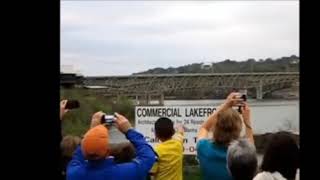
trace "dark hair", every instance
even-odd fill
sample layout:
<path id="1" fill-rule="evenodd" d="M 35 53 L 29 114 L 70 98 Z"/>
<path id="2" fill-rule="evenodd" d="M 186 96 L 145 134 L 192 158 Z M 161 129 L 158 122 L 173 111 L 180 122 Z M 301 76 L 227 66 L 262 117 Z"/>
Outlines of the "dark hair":
<path id="1" fill-rule="evenodd" d="M 132 159 L 134 159 L 136 155 L 135 154 L 135 149 L 133 145 L 129 142 L 125 142 L 125 143 L 114 144 L 110 144 L 111 151 L 110 155 L 114 156 L 114 161 L 117 163 L 124 163 L 132 161 Z"/>
<path id="2" fill-rule="evenodd" d="M 175 131 L 173 126 L 173 122 L 168 118 L 162 117 L 155 122 L 155 132 L 156 136 L 160 139 L 165 139 L 163 140 L 169 139 L 173 136 Z"/>
<path id="3" fill-rule="evenodd" d="M 227 155 L 227 162 L 228 168 L 234 180 L 252 180 L 254 177 L 257 171 L 258 161 L 257 159 L 255 146 L 246 139 L 240 139 L 234 141 L 229 145 Z"/>
<path id="4" fill-rule="evenodd" d="M 296 142 L 290 134 L 290 133 L 282 131 L 272 135 L 269 143 L 267 146 L 266 151 L 264 155 L 261 167 L 262 172 L 263 171 L 273 172 L 277 171 L 283 176 L 288 179 L 295 179 L 296 173 L 296 171 L 299 166 L 299 150 L 298 146 Z"/>

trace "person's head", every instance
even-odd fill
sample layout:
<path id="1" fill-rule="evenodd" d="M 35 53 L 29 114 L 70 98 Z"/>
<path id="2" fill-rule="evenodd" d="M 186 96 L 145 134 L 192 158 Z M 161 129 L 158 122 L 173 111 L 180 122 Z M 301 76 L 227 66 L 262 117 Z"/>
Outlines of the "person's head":
<path id="1" fill-rule="evenodd" d="M 62 156 L 71 158 L 78 145 L 81 143 L 81 138 L 77 136 L 67 135 L 65 136 L 64 136 L 60 144 L 61 150 L 62 152 Z"/>
<path id="2" fill-rule="evenodd" d="M 257 171 L 258 161 L 257 159 L 255 146 L 247 140 L 245 139 L 241 139 L 231 142 L 231 143 L 228 148 L 227 157 L 227 163 L 228 169 L 232 176 L 234 180 L 252 180 L 254 177 Z"/>
<path id="3" fill-rule="evenodd" d="M 169 118 L 161 117 L 155 123 L 155 133 L 156 137 L 162 141 L 168 140 L 169 139 L 173 136 L 175 132 L 174 128 L 174 124 L 173 123 Z"/>
<path id="4" fill-rule="evenodd" d="M 273 172 L 277 171 L 278 172 L 283 176 L 288 179 L 295 179 L 296 173 L 297 168 L 298 170 L 299 164 L 299 147 L 291 135 L 290 137 L 290 133 L 282 131 L 272 135 L 266 149 L 261 166 L 261 170 L 264 171 Z"/>
<path id="5" fill-rule="evenodd" d="M 135 149 L 133 145 L 129 142 L 127 143 L 112 144 L 110 147 L 111 150 L 110 155 L 113 156 L 114 156 L 114 161 L 117 163 L 123 163 L 132 161 L 132 160 L 135 156 Z"/>
<path id="6" fill-rule="evenodd" d="M 213 131 L 213 135 L 214 141 L 218 144 L 225 145 L 229 145 L 230 142 L 239 138 L 242 127 L 242 122 L 240 116 L 240 114 L 235 110 L 231 108 L 228 109 L 223 111 L 222 111 L 217 114 L 217 121 L 215 127 Z"/>
<path id="7" fill-rule="evenodd" d="M 67 135 L 65 136 L 64 136 L 60 144 L 62 158 L 61 161 L 62 174 L 65 175 L 66 168 L 68 164 L 72 158 L 73 154 L 77 147 L 81 142 L 81 138 L 77 136 Z"/>
<path id="8" fill-rule="evenodd" d="M 102 125 L 99 125 L 92 128 L 85 134 L 81 144 L 81 148 L 84 155 L 86 159 L 91 160 L 97 160 L 106 158 L 109 154 L 110 153 L 109 146 L 109 136 L 108 131 L 106 127 Z"/>

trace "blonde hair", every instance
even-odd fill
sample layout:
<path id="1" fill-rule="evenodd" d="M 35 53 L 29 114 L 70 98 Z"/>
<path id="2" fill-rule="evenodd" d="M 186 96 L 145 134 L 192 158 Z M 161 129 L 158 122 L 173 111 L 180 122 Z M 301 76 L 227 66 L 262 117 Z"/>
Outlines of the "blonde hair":
<path id="1" fill-rule="evenodd" d="M 242 127 L 242 121 L 240 117 L 240 114 L 235 110 L 231 108 L 226 110 L 222 111 L 217 114 L 217 121 L 215 127 L 213 131 L 213 135 L 214 141 L 218 144 L 225 145 L 229 145 L 230 142 L 239 138 L 240 136 L 241 131 Z"/>

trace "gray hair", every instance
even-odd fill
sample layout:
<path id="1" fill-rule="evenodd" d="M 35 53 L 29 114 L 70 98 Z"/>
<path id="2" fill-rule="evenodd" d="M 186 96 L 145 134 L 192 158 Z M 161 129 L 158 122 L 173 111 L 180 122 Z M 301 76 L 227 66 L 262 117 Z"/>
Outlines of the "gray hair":
<path id="1" fill-rule="evenodd" d="M 246 139 L 241 139 L 231 142 L 231 143 L 228 148 L 227 157 L 227 163 L 228 169 L 234 179 L 244 179 L 242 180 L 250 179 L 252 180 L 255 174 L 256 174 L 258 163 L 255 146 Z"/>

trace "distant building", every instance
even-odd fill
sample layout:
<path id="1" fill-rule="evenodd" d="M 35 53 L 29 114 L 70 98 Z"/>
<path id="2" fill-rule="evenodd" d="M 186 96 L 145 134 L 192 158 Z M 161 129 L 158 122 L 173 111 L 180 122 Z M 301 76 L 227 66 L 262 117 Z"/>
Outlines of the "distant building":
<path id="1" fill-rule="evenodd" d="M 299 59 L 295 59 L 291 61 L 290 64 L 298 64 L 299 63 Z"/>
<path id="2" fill-rule="evenodd" d="M 83 81 L 83 76 L 79 70 L 75 70 L 72 65 L 62 65 L 60 71 L 60 85 L 63 87 L 68 88 L 73 87 L 77 85 L 81 85 Z"/>
<path id="3" fill-rule="evenodd" d="M 212 74 L 214 71 L 214 63 L 202 63 L 201 65 L 201 69 L 208 71 L 210 71 Z"/>
<path id="4" fill-rule="evenodd" d="M 202 63 L 201 65 L 201 69 L 203 69 L 208 70 L 212 68 L 213 64 L 211 63 Z"/>

